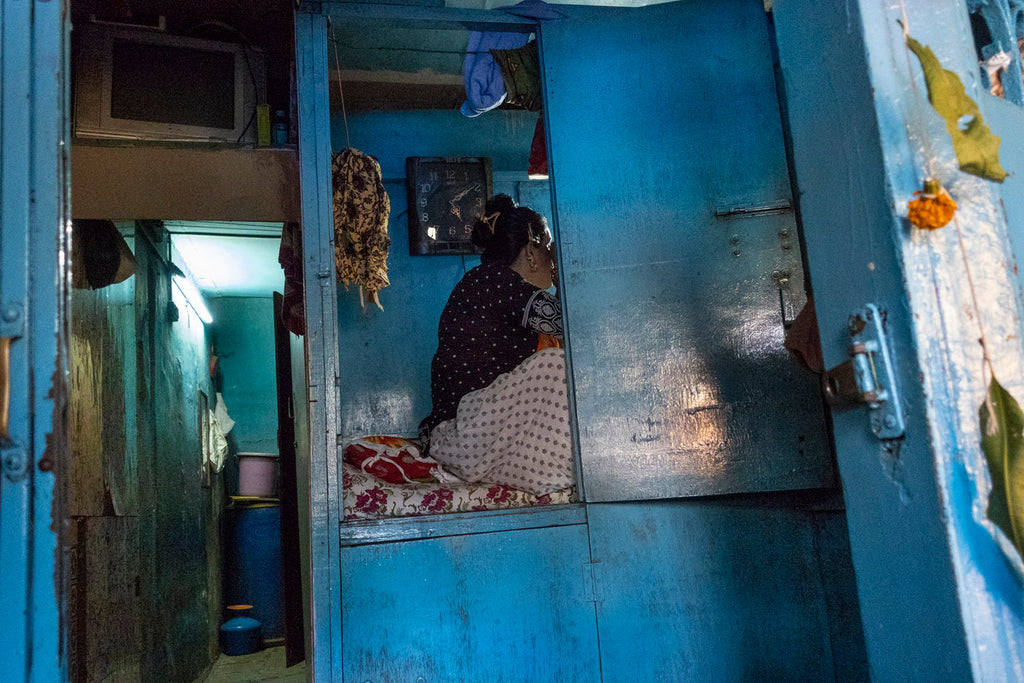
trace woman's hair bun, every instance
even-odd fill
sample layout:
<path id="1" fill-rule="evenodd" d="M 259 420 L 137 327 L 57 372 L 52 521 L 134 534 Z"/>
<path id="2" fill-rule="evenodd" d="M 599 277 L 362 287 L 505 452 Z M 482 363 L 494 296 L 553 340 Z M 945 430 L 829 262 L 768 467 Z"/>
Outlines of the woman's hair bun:
<path id="1" fill-rule="evenodd" d="M 480 249 L 485 250 L 492 240 L 493 236 L 488 226 L 483 221 L 478 219 L 474 225 L 471 236 L 471 240 L 474 245 Z"/>
<path id="2" fill-rule="evenodd" d="M 546 225 L 543 217 L 535 211 L 525 206 L 519 206 L 508 194 L 499 194 L 490 198 L 482 216 L 478 218 L 472 233 L 472 242 L 483 250 L 480 263 L 496 263 L 507 266 L 512 265 L 529 241 L 538 241 Z"/>
<path id="3" fill-rule="evenodd" d="M 485 210 L 485 215 L 489 215 L 495 212 L 506 212 L 514 209 L 519 205 L 509 195 L 503 193 L 492 196 L 488 201 Z"/>
<path id="4" fill-rule="evenodd" d="M 501 218 L 501 214 L 505 213 L 507 217 L 510 212 L 517 207 L 516 203 L 509 195 L 502 193 L 493 196 L 487 201 L 483 216 L 479 217 L 475 223 L 471 237 L 473 244 L 482 249 L 486 250 L 488 246 L 494 240 L 496 224 Z"/>

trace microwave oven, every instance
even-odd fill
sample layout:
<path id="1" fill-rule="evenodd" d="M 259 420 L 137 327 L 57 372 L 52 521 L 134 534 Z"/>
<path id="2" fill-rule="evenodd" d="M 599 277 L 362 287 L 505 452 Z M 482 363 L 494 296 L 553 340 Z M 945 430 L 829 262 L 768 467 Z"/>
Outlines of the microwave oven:
<path id="1" fill-rule="evenodd" d="M 163 32 L 98 24 L 86 24 L 74 29 L 74 88 L 73 113 L 74 133 L 77 137 L 134 140 L 252 143 L 256 140 L 256 106 L 265 100 L 265 62 L 262 50 L 239 44 L 169 35 Z"/>

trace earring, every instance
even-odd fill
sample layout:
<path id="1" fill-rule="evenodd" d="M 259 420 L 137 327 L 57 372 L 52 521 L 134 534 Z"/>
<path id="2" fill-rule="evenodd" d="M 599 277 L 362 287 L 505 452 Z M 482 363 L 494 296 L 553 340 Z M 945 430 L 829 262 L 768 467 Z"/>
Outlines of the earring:
<path id="1" fill-rule="evenodd" d="M 532 271 L 537 271 L 537 265 L 534 255 L 527 253 L 527 259 L 530 265 Z"/>

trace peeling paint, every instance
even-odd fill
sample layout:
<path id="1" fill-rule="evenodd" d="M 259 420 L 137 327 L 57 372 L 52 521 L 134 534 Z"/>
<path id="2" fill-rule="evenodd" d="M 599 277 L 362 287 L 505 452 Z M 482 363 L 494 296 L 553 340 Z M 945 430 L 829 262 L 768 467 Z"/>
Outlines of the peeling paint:
<path id="1" fill-rule="evenodd" d="M 905 475 L 900 458 L 900 452 L 902 447 L 903 439 L 891 439 L 880 442 L 878 456 L 884 473 L 897 489 L 900 501 L 904 505 L 908 505 L 911 501 L 911 497 L 905 481 Z"/>
<path id="2" fill-rule="evenodd" d="M 997 582 L 1008 566 L 992 564 L 968 548 L 982 542 L 977 533 L 990 525 L 982 514 L 989 484 L 980 442 L 977 408 L 984 400 L 987 378 L 983 360 L 986 350 L 1002 383 L 1006 377 L 1010 393 L 1024 396 L 1024 348 L 1019 337 L 1021 302 L 1014 258 L 1007 236 L 1008 214 L 997 185 L 958 171 L 956 159 L 940 118 L 931 110 L 917 72 L 908 66 L 899 27 L 889 27 L 887 32 L 871 32 L 867 41 L 875 47 L 871 61 L 879 109 L 892 111 L 892 121 L 905 121 L 898 131 L 882 123 L 888 193 L 894 206 L 903 207 L 926 174 L 940 179 L 959 205 L 954 223 L 930 234 L 919 231 L 904 232 L 902 210 L 895 216 L 894 235 L 908 301 L 912 304 L 911 330 L 920 365 L 933 468 L 911 475 L 911 466 L 882 454 L 883 467 L 889 468 L 903 504 L 915 502 L 904 488 L 923 475 L 937 476 L 940 509 L 936 511 L 951 543 L 949 552 L 959 585 L 959 601 L 967 636 L 973 646 L 970 655 L 975 678 L 1000 678 L 1009 662 L 1024 657 L 1021 647 L 1024 626 L 1018 621 L 981 616 L 998 612 L 998 596 L 966 589 L 971 576 Z M 979 88 L 973 42 L 960 3 L 906 1 L 909 28 L 919 40 L 932 46 L 944 67 L 968 76 L 962 79 L 988 121 L 987 92 L 973 92 Z M 865 2 L 866 25 L 881 25 L 881 16 L 891 12 L 892 6 Z M 1001 131 L 1004 149 L 1020 141 L 1007 131 Z M 969 487 L 957 484 L 959 462 L 969 479 Z M 1007 629 L 1018 635 L 1008 639 L 999 634 Z"/>

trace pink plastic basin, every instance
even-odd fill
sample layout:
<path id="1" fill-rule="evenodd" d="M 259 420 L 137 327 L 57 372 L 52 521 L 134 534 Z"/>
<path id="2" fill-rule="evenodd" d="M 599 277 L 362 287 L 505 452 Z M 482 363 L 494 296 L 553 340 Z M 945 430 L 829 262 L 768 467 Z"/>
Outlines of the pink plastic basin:
<path id="1" fill-rule="evenodd" d="M 239 453 L 239 496 L 275 497 L 277 488 L 278 455 L 270 453 Z"/>

